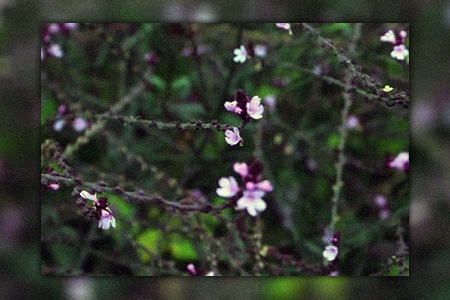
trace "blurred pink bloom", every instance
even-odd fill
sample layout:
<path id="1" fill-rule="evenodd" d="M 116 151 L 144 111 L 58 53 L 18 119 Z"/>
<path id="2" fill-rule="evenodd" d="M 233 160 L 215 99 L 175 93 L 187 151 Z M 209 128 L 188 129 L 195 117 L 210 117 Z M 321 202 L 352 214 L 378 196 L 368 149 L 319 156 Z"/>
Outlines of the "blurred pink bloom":
<path id="1" fill-rule="evenodd" d="M 381 207 L 385 207 L 387 204 L 387 200 L 385 196 L 379 194 L 374 197 L 374 202 L 377 206 Z"/>
<path id="2" fill-rule="evenodd" d="M 57 58 L 62 58 L 64 54 L 62 50 L 60 45 L 58 44 L 53 44 L 49 46 L 48 50 L 47 50 L 50 55 Z"/>
<path id="3" fill-rule="evenodd" d="M 230 145 L 235 145 L 239 143 L 243 144 L 242 143 L 243 139 L 240 136 L 239 129 L 236 127 L 234 127 L 233 130 L 229 129 L 228 128 L 225 132 L 226 138 L 225 136 L 225 141 Z"/>
<path id="4" fill-rule="evenodd" d="M 237 163 L 239 162 L 235 163 L 234 162 L 233 169 L 234 171 L 243 177 L 246 177 L 248 174 L 248 166 L 245 162 L 241 163 Z"/>
<path id="5" fill-rule="evenodd" d="M 394 33 L 393 30 L 389 30 L 389 31 L 384 34 L 384 35 L 380 37 L 380 40 L 383 42 L 394 43 L 396 42 L 396 38 Z"/>
<path id="6" fill-rule="evenodd" d="M 262 198 L 265 194 L 265 192 L 260 190 L 247 190 L 243 192 L 243 196 L 237 201 L 237 205 L 236 209 L 241 210 L 246 209 L 249 214 L 250 215 L 254 217 L 256 216 L 258 212 L 263 212 L 266 208 L 266 204 Z"/>
<path id="7" fill-rule="evenodd" d="M 242 109 L 237 106 L 237 101 L 235 100 L 236 101 L 228 102 L 228 101 L 224 103 L 224 105 L 227 111 L 233 112 L 237 114 L 240 114 L 242 111 Z"/>
<path id="8" fill-rule="evenodd" d="M 329 261 L 333 261 L 336 257 L 338 254 L 338 249 L 336 246 L 332 245 L 328 245 L 323 252 L 323 257 Z"/>
<path id="9" fill-rule="evenodd" d="M 360 128 L 360 123 L 359 119 L 355 116 L 353 115 L 349 115 L 347 119 L 347 128 L 349 129 L 353 129 Z"/>
<path id="10" fill-rule="evenodd" d="M 237 182 L 235 178 L 231 176 L 227 177 L 223 177 L 219 179 L 219 186 L 221 187 L 216 189 L 216 193 L 220 196 L 226 198 L 230 198 L 236 195 L 240 190 L 240 189 Z"/>
<path id="11" fill-rule="evenodd" d="M 271 182 L 269 180 L 265 180 L 256 184 L 257 189 L 261 190 L 265 192 L 271 192 L 273 190 L 273 186 Z"/>
<path id="12" fill-rule="evenodd" d="M 390 214 L 390 210 L 388 209 L 383 209 L 379 211 L 378 215 L 381 220 L 385 220 L 389 218 Z"/>
<path id="13" fill-rule="evenodd" d="M 251 100 L 251 101 L 246 104 L 247 112 L 248 115 L 254 119 L 258 119 L 262 118 L 262 114 L 264 110 L 264 109 L 263 105 L 260 104 L 261 100 L 258 96 L 254 96 Z"/>
<path id="14" fill-rule="evenodd" d="M 233 60 L 236 62 L 244 63 L 246 61 L 247 57 L 247 52 L 243 44 L 242 46 L 241 44 L 240 48 L 234 49 L 234 54 L 235 56 Z"/>
<path id="15" fill-rule="evenodd" d="M 101 218 L 100 218 L 98 227 L 104 229 L 104 230 L 108 230 L 111 226 L 114 227 L 115 227 L 115 219 L 110 211 L 103 209 L 101 211 Z"/>
<path id="16" fill-rule="evenodd" d="M 52 182 L 54 183 L 50 183 L 49 182 L 48 187 L 55 191 L 59 189 L 60 188 L 60 184 L 56 182 Z"/>
<path id="17" fill-rule="evenodd" d="M 267 45 L 260 44 L 256 44 L 258 45 L 255 45 L 254 50 L 255 55 L 259 57 L 265 57 L 267 53 Z"/>

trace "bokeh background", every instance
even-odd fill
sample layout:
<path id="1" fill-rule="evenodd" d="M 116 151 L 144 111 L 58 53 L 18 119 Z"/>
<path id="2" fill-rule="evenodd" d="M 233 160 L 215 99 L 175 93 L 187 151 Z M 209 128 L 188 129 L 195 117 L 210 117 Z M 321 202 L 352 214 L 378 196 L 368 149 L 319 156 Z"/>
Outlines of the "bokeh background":
<path id="1" fill-rule="evenodd" d="M 349 1 L 334 4 L 328 1 L 316 2 L 312 5 L 284 3 L 264 4 L 253 1 L 223 4 L 211 2 L 153 3 L 146 6 L 114 1 L 115 9 L 102 9 L 106 1 L 79 1 L 75 4 L 69 1 L 10 1 L 0 2 L 1 118 L 0 145 L 1 173 L 1 247 L 2 293 L 8 299 L 29 297 L 38 292 L 41 298 L 94 299 L 111 297 L 122 299 L 130 297 L 143 298 L 158 297 L 171 299 L 208 298 L 212 293 L 222 299 L 237 297 L 244 299 L 256 299 L 266 297 L 293 299 L 302 296 L 320 299 L 343 299 L 350 296 L 367 299 L 386 297 L 397 299 L 448 299 L 450 292 L 448 284 L 450 269 L 448 223 L 450 214 L 449 159 L 448 155 L 450 120 L 448 79 L 449 75 L 450 9 L 449 1 L 426 2 L 397 2 L 393 5 L 384 5 L 371 1 L 356 5 Z M 377 21 L 381 18 L 397 22 L 410 22 L 411 78 L 411 204 L 410 227 L 412 243 L 411 250 L 411 275 L 408 279 L 376 278 L 269 278 L 265 279 L 241 278 L 152 279 L 118 278 L 76 278 L 66 279 L 41 277 L 39 270 L 40 247 L 39 240 L 39 115 L 39 21 L 107 20 L 128 21 L 158 20 L 172 21 L 182 18 L 194 18 L 205 21 L 242 19 L 289 21 L 311 19 L 317 21 L 338 20 Z"/>

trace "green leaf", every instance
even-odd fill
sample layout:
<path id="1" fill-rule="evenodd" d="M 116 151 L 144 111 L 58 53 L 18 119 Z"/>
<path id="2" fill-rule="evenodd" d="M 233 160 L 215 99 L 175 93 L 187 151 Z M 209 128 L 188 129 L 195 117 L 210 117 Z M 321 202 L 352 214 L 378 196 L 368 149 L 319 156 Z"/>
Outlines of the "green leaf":
<path id="1" fill-rule="evenodd" d="M 144 79 L 155 87 L 159 90 L 163 90 L 166 89 L 166 82 L 160 77 L 154 74 L 146 74 L 144 78 Z"/>
<path id="2" fill-rule="evenodd" d="M 49 119 L 54 116 L 55 116 L 57 109 L 57 104 L 55 100 L 51 99 L 45 99 L 42 101 L 41 108 L 41 125 L 45 124 L 47 121 Z"/>
<path id="3" fill-rule="evenodd" d="M 146 262 L 152 259 L 152 253 L 158 253 L 158 243 L 161 238 L 161 231 L 158 229 L 148 229 L 142 234 L 137 238 L 137 242 L 150 251 L 146 251 L 143 249 L 137 248 L 137 252 L 142 262 Z"/>
<path id="4" fill-rule="evenodd" d="M 327 141 L 327 144 L 329 148 L 334 149 L 338 148 L 338 147 L 340 143 L 341 138 L 339 134 L 333 133 L 335 134 L 330 135 Z"/>
<path id="5" fill-rule="evenodd" d="M 175 233 L 170 236 L 170 240 L 169 249 L 174 259 L 188 261 L 196 260 L 199 258 L 197 253 L 194 247 L 190 241 L 179 234 Z"/>

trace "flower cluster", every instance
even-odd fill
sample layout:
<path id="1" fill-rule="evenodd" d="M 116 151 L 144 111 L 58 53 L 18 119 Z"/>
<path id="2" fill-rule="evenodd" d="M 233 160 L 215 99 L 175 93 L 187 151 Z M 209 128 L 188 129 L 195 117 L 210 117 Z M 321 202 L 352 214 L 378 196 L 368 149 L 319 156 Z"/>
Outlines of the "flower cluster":
<path id="1" fill-rule="evenodd" d="M 219 183 L 220 187 L 216 189 L 216 193 L 220 196 L 226 198 L 230 198 L 238 196 L 236 210 L 242 210 L 246 209 L 249 214 L 254 217 L 260 212 L 264 211 L 266 208 L 266 203 L 262 198 L 267 192 L 271 192 L 273 190 L 273 186 L 269 180 L 261 180 L 262 168 L 262 164 L 258 159 L 249 164 L 236 162 L 233 166 L 234 171 L 240 175 L 244 187 L 239 186 L 237 180 L 232 176 L 220 178 Z"/>
<path id="2" fill-rule="evenodd" d="M 399 60 L 404 60 L 409 54 L 409 52 L 404 43 L 405 43 L 406 35 L 407 35 L 406 31 L 402 30 L 402 31 L 395 32 L 392 30 L 387 31 L 384 35 L 380 37 L 381 42 L 386 42 L 391 44 L 394 45 L 393 51 L 391 52 L 391 56 L 396 59 Z"/>
<path id="3" fill-rule="evenodd" d="M 93 217 L 99 221 L 98 227 L 107 230 L 111 227 L 115 227 L 115 219 L 112 214 L 112 212 L 109 207 L 109 204 L 106 197 L 97 198 L 97 194 L 91 194 L 84 190 L 79 194 L 83 199 L 80 203 L 81 206 L 85 206 L 85 210 L 85 214 L 89 214 Z M 90 200 L 94 202 L 92 207 L 86 207 L 86 200 Z"/>
<path id="4" fill-rule="evenodd" d="M 255 45 L 253 41 L 249 41 L 246 48 L 243 44 L 242 46 L 241 44 L 239 48 L 234 49 L 234 56 L 233 60 L 238 63 L 244 63 L 247 59 L 251 59 L 257 57 L 262 58 L 266 56 L 267 52 L 267 45 L 265 44 L 257 44 Z"/>
<path id="5" fill-rule="evenodd" d="M 264 111 L 264 107 L 261 103 L 261 99 L 257 96 L 254 96 L 251 100 L 242 90 L 238 90 L 236 94 L 235 100 L 231 102 L 228 101 L 224 103 L 224 106 L 227 111 L 233 112 L 241 117 L 243 121 L 243 126 L 248 123 L 251 119 L 261 119 Z M 235 145 L 240 143 L 242 146 L 243 140 L 240 136 L 239 128 L 234 127 L 231 129 L 227 129 L 225 132 L 226 137 L 225 138 L 226 142 L 231 145 Z"/>
<path id="6" fill-rule="evenodd" d="M 42 28 L 41 32 L 41 36 L 42 40 L 46 47 L 41 48 L 41 60 L 43 60 L 49 56 L 57 58 L 62 58 L 64 54 L 61 46 L 53 41 L 51 40 L 55 34 L 66 34 L 70 31 L 75 29 L 78 27 L 78 23 L 48 23 L 50 24 L 45 24 Z"/>
<path id="7" fill-rule="evenodd" d="M 395 169 L 397 169 L 401 171 L 406 172 L 409 170 L 409 153 L 407 152 L 400 152 L 395 158 L 391 159 L 389 159 L 388 163 L 388 167 Z"/>

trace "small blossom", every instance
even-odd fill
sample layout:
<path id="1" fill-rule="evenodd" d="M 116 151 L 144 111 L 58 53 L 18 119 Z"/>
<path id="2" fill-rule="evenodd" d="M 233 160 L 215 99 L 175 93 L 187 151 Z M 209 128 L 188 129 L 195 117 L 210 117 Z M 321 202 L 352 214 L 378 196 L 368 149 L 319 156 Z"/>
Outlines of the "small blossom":
<path id="1" fill-rule="evenodd" d="M 84 118 L 78 117 L 73 120 L 72 125 L 75 131 L 80 132 L 82 132 L 87 128 L 88 124 L 88 123 Z"/>
<path id="2" fill-rule="evenodd" d="M 386 208 L 385 209 L 381 209 L 378 214 L 378 216 L 381 220 L 385 220 L 389 218 L 390 214 L 390 210 Z"/>
<path id="3" fill-rule="evenodd" d="M 409 153 L 407 152 L 401 152 L 391 161 L 387 165 L 391 168 L 397 169 L 404 172 L 408 170 L 409 168 Z"/>
<path id="4" fill-rule="evenodd" d="M 240 48 L 234 49 L 234 54 L 235 56 L 233 60 L 236 62 L 244 63 L 246 61 L 247 57 L 247 52 L 243 44 L 242 46 L 241 44 Z"/>
<path id="5" fill-rule="evenodd" d="M 288 31 L 290 35 L 292 35 L 292 31 L 290 23 L 276 23 L 276 25 L 279 29 L 280 28 L 284 29 Z"/>
<path id="6" fill-rule="evenodd" d="M 256 44 L 258 45 L 255 45 L 254 50 L 255 56 L 261 57 L 265 57 L 267 53 L 267 45 L 260 44 Z"/>
<path id="7" fill-rule="evenodd" d="M 48 186 L 50 188 L 55 191 L 59 189 L 60 188 L 60 184 L 57 182 L 51 182 L 53 183 L 49 183 Z"/>
<path id="8" fill-rule="evenodd" d="M 104 229 L 104 230 L 108 230 L 111 226 L 114 227 L 115 227 L 115 219 L 110 211 L 103 209 L 101 211 L 101 217 L 99 221 L 99 226 L 97 227 Z"/>
<path id="9" fill-rule="evenodd" d="M 409 55 L 409 51 L 406 49 L 405 45 L 401 44 L 402 45 L 394 46 L 394 50 L 391 52 L 391 56 L 399 60 L 403 60 Z"/>
<path id="10" fill-rule="evenodd" d="M 56 33 L 60 31 L 60 26 L 56 23 L 51 23 L 50 25 L 49 23 L 48 30 L 51 33 Z"/>
<path id="11" fill-rule="evenodd" d="M 385 85 L 383 89 L 384 92 L 389 92 L 393 90 L 393 88 L 388 85 Z"/>
<path id="12" fill-rule="evenodd" d="M 376 195 L 374 198 L 374 202 L 377 206 L 382 207 L 386 207 L 387 203 L 387 200 L 385 196 L 383 195 Z"/>
<path id="13" fill-rule="evenodd" d="M 84 190 L 80 193 L 80 195 L 81 197 L 92 201 L 97 204 L 98 203 L 97 194 L 91 194 L 88 192 Z"/>
<path id="14" fill-rule="evenodd" d="M 339 272 L 335 270 L 336 271 L 331 271 L 329 274 L 329 276 L 338 276 L 339 274 Z"/>
<path id="15" fill-rule="evenodd" d="M 229 129 L 228 128 L 225 132 L 226 138 L 225 136 L 225 141 L 230 145 L 235 145 L 239 143 L 241 143 L 242 145 L 243 140 L 240 136 L 239 129 L 236 127 L 234 127 L 233 130 Z"/>
<path id="16" fill-rule="evenodd" d="M 264 109 L 263 105 L 260 104 L 261 100 L 258 96 L 254 96 L 251 100 L 251 101 L 246 104 L 247 111 L 248 115 L 254 119 L 258 119 L 262 118 L 262 114 L 264 110 Z"/>
<path id="17" fill-rule="evenodd" d="M 62 50 L 60 45 L 58 44 L 52 44 L 48 49 L 48 53 L 52 56 L 58 58 L 62 58 L 64 54 Z"/>
<path id="18" fill-rule="evenodd" d="M 189 272 L 193 275 L 195 276 L 197 273 L 196 269 L 195 268 L 194 264 L 190 263 L 190 265 L 189 263 L 187 267 L 186 267 Z"/>
<path id="19" fill-rule="evenodd" d="M 242 111 L 242 109 L 237 106 L 237 101 L 235 100 L 236 101 L 228 102 L 228 101 L 224 103 L 224 105 L 227 111 L 233 112 L 237 114 L 240 114 Z"/>
<path id="20" fill-rule="evenodd" d="M 209 272 L 204 276 L 216 276 L 214 272 L 215 271 L 211 271 Z"/>
<path id="21" fill-rule="evenodd" d="M 65 125 L 66 121 L 63 119 L 58 119 L 58 121 L 57 119 L 53 125 L 53 129 L 57 132 L 60 132 L 63 128 Z"/>
<path id="22" fill-rule="evenodd" d="M 359 119 L 355 116 L 354 115 L 350 115 L 347 119 L 347 127 L 348 129 L 352 129 L 359 128 L 360 127 L 360 123 Z"/>
<path id="23" fill-rule="evenodd" d="M 248 175 L 249 171 L 248 165 L 244 162 L 245 163 L 235 163 L 233 166 L 233 170 L 237 173 L 243 177 L 246 177 Z"/>
<path id="24" fill-rule="evenodd" d="M 73 30 L 77 28 L 79 24 L 77 23 L 63 23 L 63 25 L 65 28 L 65 29 L 69 30 Z"/>
<path id="25" fill-rule="evenodd" d="M 338 249 L 337 247 L 332 245 L 328 245 L 323 252 L 323 257 L 329 261 L 333 261 L 336 257 L 338 254 Z"/>
<path id="26" fill-rule="evenodd" d="M 384 34 L 384 35 L 380 37 L 380 40 L 383 42 L 394 43 L 396 42 L 396 38 L 394 33 L 393 30 L 389 30 L 389 31 Z"/>
<path id="27" fill-rule="evenodd" d="M 216 188 L 216 193 L 220 196 L 226 198 L 230 198 L 236 195 L 240 190 L 240 189 L 237 182 L 235 178 L 231 176 L 227 177 L 229 178 L 225 177 L 220 178 L 219 183 L 220 188 Z"/>
<path id="28" fill-rule="evenodd" d="M 241 210 L 246 209 L 249 214 L 250 215 L 254 217 L 256 216 L 258 212 L 263 212 L 266 208 L 266 203 L 261 198 L 265 195 L 265 191 L 255 190 L 247 190 L 243 192 L 243 196 L 237 201 L 237 205 L 236 209 Z"/>

